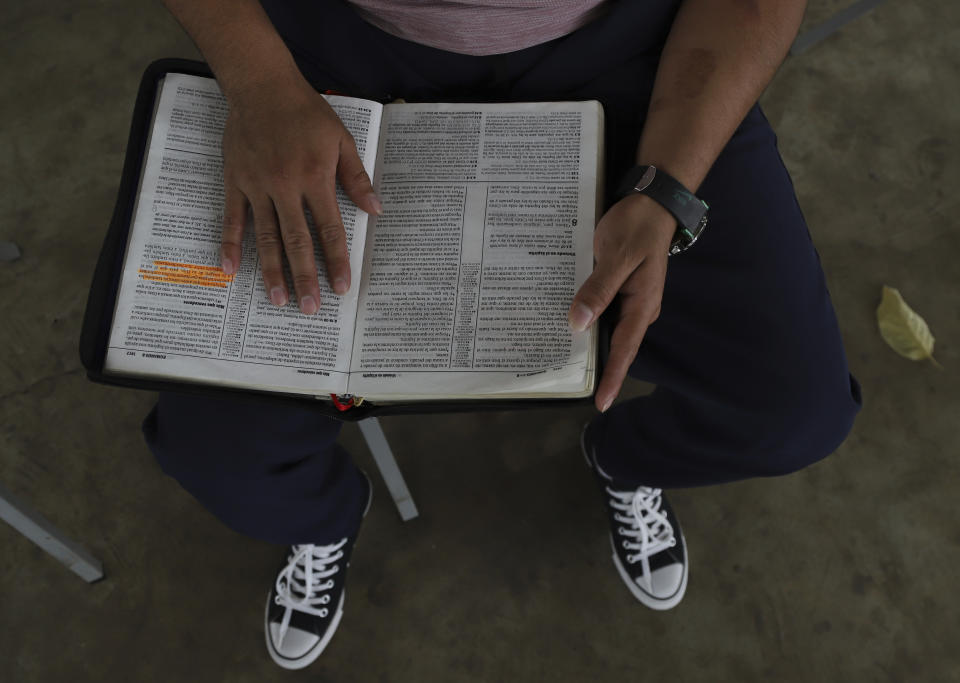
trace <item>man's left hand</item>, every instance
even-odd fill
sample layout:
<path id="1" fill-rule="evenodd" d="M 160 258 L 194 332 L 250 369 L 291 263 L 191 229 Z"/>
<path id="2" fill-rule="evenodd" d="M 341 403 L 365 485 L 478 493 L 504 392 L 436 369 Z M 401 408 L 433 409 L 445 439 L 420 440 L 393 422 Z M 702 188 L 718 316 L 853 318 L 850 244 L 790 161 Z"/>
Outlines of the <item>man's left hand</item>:
<path id="1" fill-rule="evenodd" d="M 673 216 L 664 208 L 646 195 L 633 194 L 617 202 L 602 217 L 595 229 L 594 242 L 595 268 L 573 299 L 569 314 L 571 326 L 577 331 L 585 329 L 596 321 L 618 293 L 621 297 L 619 315 L 611 338 L 609 358 L 595 396 L 595 404 L 602 413 L 607 409 L 619 393 L 627 372 L 635 357 L 648 327 L 659 316 L 668 260 L 668 252 L 677 224 Z"/>

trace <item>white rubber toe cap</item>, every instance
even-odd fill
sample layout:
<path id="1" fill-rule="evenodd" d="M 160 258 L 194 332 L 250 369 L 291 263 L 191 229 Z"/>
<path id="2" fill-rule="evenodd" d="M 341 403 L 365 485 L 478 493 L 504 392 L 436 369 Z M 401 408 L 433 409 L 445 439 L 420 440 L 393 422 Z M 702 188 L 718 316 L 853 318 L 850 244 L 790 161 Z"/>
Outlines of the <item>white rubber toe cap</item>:
<path id="1" fill-rule="evenodd" d="M 284 657 L 294 659 L 302 657 L 312 648 L 316 645 L 320 638 L 315 634 L 289 627 L 283 637 L 282 644 L 278 647 L 280 628 L 280 623 L 269 623 L 271 642 L 278 653 Z"/>
<path id="2" fill-rule="evenodd" d="M 656 598 L 663 599 L 668 599 L 676 593 L 682 582 L 683 578 L 683 566 L 679 564 L 673 564 L 654 570 L 651 574 L 651 592 Z M 642 584 L 638 579 L 638 586 Z"/>

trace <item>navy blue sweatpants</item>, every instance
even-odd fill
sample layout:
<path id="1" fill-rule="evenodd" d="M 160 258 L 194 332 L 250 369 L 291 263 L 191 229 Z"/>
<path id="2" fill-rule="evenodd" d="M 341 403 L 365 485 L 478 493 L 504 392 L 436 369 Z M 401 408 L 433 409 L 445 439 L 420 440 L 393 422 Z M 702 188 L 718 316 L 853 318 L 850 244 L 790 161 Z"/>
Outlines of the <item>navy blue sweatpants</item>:
<path id="1" fill-rule="evenodd" d="M 601 466 L 624 486 L 691 487 L 792 472 L 828 456 L 844 441 L 861 406 L 860 385 L 849 372 L 841 337 L 819 260 L 776 144 L 776 137 L 759 106 L 752 107 L 697 192 L 711 207 L 709 224 L 694 247 L 669 259 L 660 316 L 649 328 L 629 374 L 657 386 L 652 394 L 619 403 L 597 419 Z M 633 162 L 661 51 L 680 0 L 610 1 L 608 13 L 568 36 L 512 53 L 481 57 L 450 53 L 394 37 L 364 22 L 345 3 L 308 0 L 266 0 L 262 3 L 308 79 L 317 87 L 377 98 L 402 97 L 409 101 L 514 101 L 599 99 L 606 109 L 606 197 Z M 334 443 L 341 424 L 305 408 L 281 408 L 252 399 L 215 399 L 164 393 L 143 425 L 148 444 L 163 468 L 227 525 L 244 534 L 281 544 L 332 542 L 354 530 L 364 504 L 362 476 L 346 452 Z"/>

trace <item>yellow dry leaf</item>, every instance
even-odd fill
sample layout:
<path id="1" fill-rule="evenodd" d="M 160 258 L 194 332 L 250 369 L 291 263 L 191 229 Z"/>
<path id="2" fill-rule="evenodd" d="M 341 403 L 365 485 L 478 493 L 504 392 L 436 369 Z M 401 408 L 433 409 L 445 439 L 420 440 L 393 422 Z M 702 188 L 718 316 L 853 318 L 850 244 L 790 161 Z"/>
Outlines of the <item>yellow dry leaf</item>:
<path id="1" fill-rule="evenodd" d="M 935 340 L 928 327 L 927 323 L 907 305 L 897 289 L 883 285 L 881 301 L 876 311 L 880 332 L 883 338 L 896 352 L 905 357 L 914 360 L 930 359 L 938 368 L 944 369 L 932 356 Z"/>

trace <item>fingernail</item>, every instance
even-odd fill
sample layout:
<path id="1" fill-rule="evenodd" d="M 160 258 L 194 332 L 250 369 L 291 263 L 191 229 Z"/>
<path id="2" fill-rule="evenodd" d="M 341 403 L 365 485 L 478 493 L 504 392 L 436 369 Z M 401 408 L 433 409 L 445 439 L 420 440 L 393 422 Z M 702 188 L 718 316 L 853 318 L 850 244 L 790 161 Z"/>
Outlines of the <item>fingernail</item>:
<path id="1" fill-rule="evenodd" d="M 366 196 L 368 201 L 374 208 L 374 212 L 378 215 L 382 214 L 382 205 L 377 197 L 374 193 L 370 193 Z"/>
<path id="2" fill-rule="evenodd" d="M 301 298 L 300 301 L 300 308 L 303 313 L 308 315 L 312 315 L 316 313 L 318 309 L 316 301 L 313 297 L 308 295 Z"/>
<path id="3" fill-rule="evenodd" d="M 222 260 L 222 269 L 226 275 L 234 275 L 234 266 L 232 260 L 228 258 L 224 257 Z"/>
<path id="4" fill-rule="evenodd" d="M 271 300 L 274 305 L 280 306 L 284 306 L 287 302 L 286 297 L 283 291 L 280 287 L 275 287 L 271 289 L 270 296 Z"/>
<path id="5" fill-rule="evenodd" d="M 608 410 L 611 405 L 613 400 L 612 398 L 608 398 L 602 405 L 601 409 L 601 413 L 604 413 Z"/>
<path id="6" fill-rule="evenodd" d="M 574 331 L 583 331 L 590 322 L 593 316 L 593 312 L 585 305 L 578 302 L 571 311 L 569 317 L 569 321 Z"/>
<path id="7" fill-rule="evenodd" d="M 348 290 L 348 286 L 345 278 L 340 277 L 335 279 L 333 284 L 334 292 L 339 295 L 345 294 Z"/>

